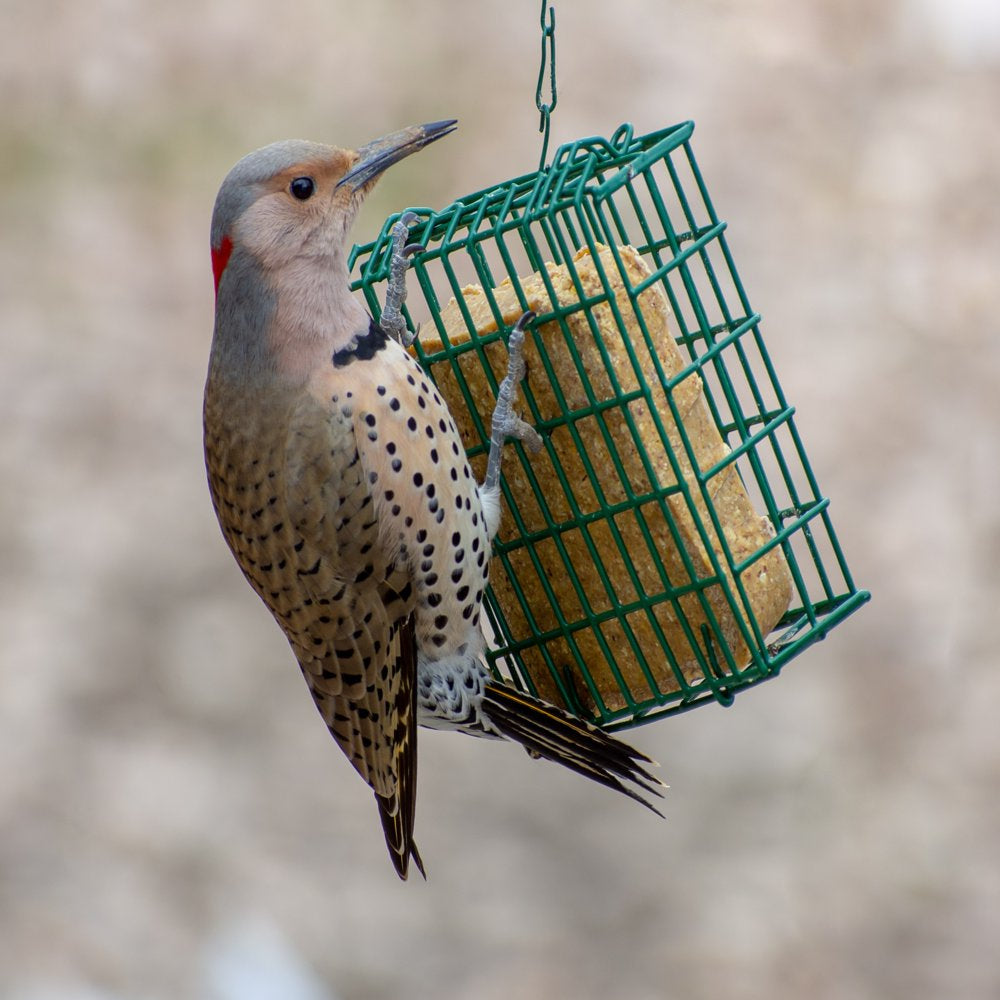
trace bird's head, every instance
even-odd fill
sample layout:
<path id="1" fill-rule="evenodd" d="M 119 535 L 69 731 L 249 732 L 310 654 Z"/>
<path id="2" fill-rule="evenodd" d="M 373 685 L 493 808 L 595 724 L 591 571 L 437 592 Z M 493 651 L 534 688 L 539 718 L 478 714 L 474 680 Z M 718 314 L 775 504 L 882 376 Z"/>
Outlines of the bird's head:
<path id="1" fill-rule="evenodd" d="M 362 201 L 388 167 L 453 130 L 456 123 L 451 119 L 407 128 L 372 141 L 354 151 L 301 140 L 280 141 L 252 152 L 236 163 L 225 179 L 216 198 L 211 231 L 212 261 L 217 293 L 234 254 L 261 272 L 275 274 L 317 262 L 344 261 L 348 233 Z"/>

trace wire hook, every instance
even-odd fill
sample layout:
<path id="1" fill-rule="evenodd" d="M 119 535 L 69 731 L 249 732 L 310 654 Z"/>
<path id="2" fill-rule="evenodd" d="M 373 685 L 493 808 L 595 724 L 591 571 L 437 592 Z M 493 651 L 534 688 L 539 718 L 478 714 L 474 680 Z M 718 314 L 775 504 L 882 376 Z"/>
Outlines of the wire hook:
<path id="1" fill-rule="evenodd" d="M 540 22 L 542 31 L 541 46 L 541 59 L 536 90 L 536 106 L 540 114 L 539 132 L 543 134 L 542 150 L 539 165 L 540 170 L 544 168 L 546 162 L 550 131 L 550 117 L 557 104 L 555 34 L 555 7 L 549 7 L 548 0 L 542 0 Z M 550 101 L 544 101 L 542 92 L 545 80 L 547 63 L 548 67 Z M 546 12 L 549 16 L 546 24 Z"/>

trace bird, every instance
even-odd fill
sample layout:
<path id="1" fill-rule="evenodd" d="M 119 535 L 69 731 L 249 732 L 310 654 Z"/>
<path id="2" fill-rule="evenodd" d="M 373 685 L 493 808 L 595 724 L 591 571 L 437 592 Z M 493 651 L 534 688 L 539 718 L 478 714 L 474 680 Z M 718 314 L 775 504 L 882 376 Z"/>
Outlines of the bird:
<path id="1" fill-rule="evenodd" d="M 204 452 L 210 495 L 225 540 L 246 579 L 283 630 L 329 732 L 374 793 L 389 854 L 398 877 L 407 879 L 410 861 L 427 878 L 414 838 L 418 725 L 520 743 L 532 756 L 553 760 L 659 811 L 648 799 L 666 787 L 648 770 L 656 762 L 597 727 L 494 677 L 485 664 L 482 612 L 492 541 L 500 519 L 500 451 L 509 437 L 537 447 L 538 433 L 513 413 L 513 400 L 525 368 L 520 348 L 530 313 L 508 330 L 508 370 L 498 393 L 486 479 L 476 482 L 449 409 L 406 345 L 413 339 L 400 313 L 409 258 L 422 246 L 406 241 L 414 216 L 402 216 L 392 229 L 390 275 L 379 323 L 373 319 L 349 288 L 349 235 L 360 206 L 387 168 L 454 131 L 456 121 L 444 120 L 398 130 L 352 150 L 304 140 L 279 141 L 243 156 L 223 179 L 212 214 L 210 251 L 217 299 L 203 407 Z"/>

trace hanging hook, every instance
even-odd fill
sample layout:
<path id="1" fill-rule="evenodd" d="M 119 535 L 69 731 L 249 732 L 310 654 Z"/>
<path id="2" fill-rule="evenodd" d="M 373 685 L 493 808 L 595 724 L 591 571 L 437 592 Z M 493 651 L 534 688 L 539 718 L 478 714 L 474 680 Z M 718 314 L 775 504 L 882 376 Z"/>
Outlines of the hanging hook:
<path id="1" fill-rule="evenodd" d="M 555 52 L 555 7 L 549 7 L 548 0 L 542 0 L 540 22 L 542 31 L 541 46 L 541 60 L 536 91 L 536 106 L 540 114 L 539 132 L 543 134 L 543 141 L 539 169 L 543 169 L 546 162 L 550 129 L 550 116 L 557 103 Z M 543 101 L 543 90 L 547 63 L 549 74 L 549 102 Z M 548 23 L 546 23 L 546 13 L 548 13 Z"/>

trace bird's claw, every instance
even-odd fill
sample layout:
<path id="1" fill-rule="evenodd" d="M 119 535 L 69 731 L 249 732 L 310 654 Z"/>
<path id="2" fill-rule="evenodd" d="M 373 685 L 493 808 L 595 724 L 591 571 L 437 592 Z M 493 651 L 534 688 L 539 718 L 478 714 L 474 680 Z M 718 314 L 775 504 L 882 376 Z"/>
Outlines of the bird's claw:
<path id="1" fill-rule="evenodd" d="M 424 251 L 424 245 L 418 242 L 408 243 L 410 229 L 419 222 L 419 218 L 414 212 L 405 212 L 392 228 L 389 274 L 384 306 L 379 323 L 385 331 L 405 347 L 409 347 L 416 339 L 419 333 L 419 324 L 415 332 L 408 331 L 401 311 L 406 298 L 406 272 L 412 255 Z"/>
<path id="2" fill-rule="evenodd" d="M 499 387 L 497 402 L 492 416 L 490 449 L 484 486 L 488 489 L 496 488 L 499 482 L 502 446 L 509 437 L 519 440 L 533 453 L 540 451 L 543 445 L 542 437 L 535 428 L 518 417 L 513 411 L 513 400 L 518 385 L 525 377 L 526 367 L 523 355 L 524 327 L 535 318 L 535 313 L 529 310 L 522 314 L 511 329 L 508 341 L 508 363 L 507 372 Z"/>
<path id="3" fill-rule="evenodd" d="M 407 329 L 404 330 L 401 336 L 400 341 L 403 347 L 408 349 L 414 343 L 418 340 L 422 324 L 418 323 L 415 329 L 411 331 Z"/>
<path id="4" fill-rule="evenodd" d="M 533 455 L 539 453 L 543 447 L 543 439 L 540 433 L 531 425 L 519 417 L 512 415 L 511 419 L 506 428 L 506 438 L 519 440 Z"/>

